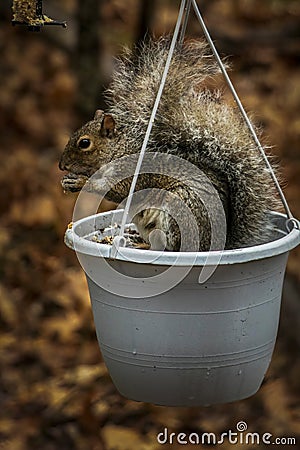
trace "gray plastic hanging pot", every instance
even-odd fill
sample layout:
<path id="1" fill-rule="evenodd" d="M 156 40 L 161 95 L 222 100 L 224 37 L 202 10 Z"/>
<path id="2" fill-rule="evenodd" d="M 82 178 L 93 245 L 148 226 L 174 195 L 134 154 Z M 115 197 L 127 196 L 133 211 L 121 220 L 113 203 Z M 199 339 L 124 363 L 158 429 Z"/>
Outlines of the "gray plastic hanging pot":
<path id="1" fill-rule="evenodd" d="M 283 280 L 289 251 L 300 243 L 299 222 L 293 218 L 279 184 L 249 119 L 238 97 L 206 28 L 195 0 L 182 0 L 178 17 L 165 67 L 134 174 L 133 180 L 124 210 L 94 215 L 78 220 L 66 232 L 65 241 L 68 246 L 75 250 L 87 277 L 97 335 L 103 357 L 115 386 L 124 396 L 134 400 L 170 406 L 196 406 L 230 402 L 251 396 L 259 389 L 270 362 L 277 334 Z M 162 252 L 123 247 L 125 226 L 136 181 L 140 171 L 184 14 L 186 12 L 179 39 L 182 43 L 191 4 L 194 10 L 209 44 L 247 125 L 276 185 L 287 214 L 271 213 L 275 224 L 272 240 L 257 246 L 220 252 Z M 105 234 L 117 233 L 114 223 L 120 226 L 120 233 L 112 246 L 97 242 L 105 235 L 98 232 L 109 227 Z"/>
<path id="2" fill-rule="evenodd" d="M 122 395 L 134 400 L 172 406 L 196 406 L 236 401 L 251 396 L 259 389 L 270 362 L 277 334 L 283 280 L 289 251 L 300 243 L 300 233 L 295 222 L 290 232 L 286 228 L 286 216 L 279 213 L 272 213 L 277 227 L 270 242 L 257 246 L 215 253 L 219 261 L 210 260 L 210 264 L 218 264 L 212 276 L 204 283 L 199 284 L 199 274 L 207 262 L 207 253 L 194 253 L 158 252 L 129 248 L 124 248 L 111 259 L 111 246 L 94 242 L 100 230 L 122 220 L 123 210 L 115 212 L 104 213 L 84 218 L 74 223 L 72 228 L 66 231 L 65 241 L 68 246 L 76 251 L 87 277 L 97 335 L 101 351 L 111 377 L 116 387 Z"/>

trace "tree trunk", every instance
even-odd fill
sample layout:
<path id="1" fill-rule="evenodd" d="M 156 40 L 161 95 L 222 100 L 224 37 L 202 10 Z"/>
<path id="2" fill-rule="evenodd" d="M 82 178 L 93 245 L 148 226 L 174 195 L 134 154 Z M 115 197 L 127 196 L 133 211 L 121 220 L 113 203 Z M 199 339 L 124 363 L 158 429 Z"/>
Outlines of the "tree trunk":
<path id="1" fill-rule="evenodd" d="M 78 75 L 78 86 L 77 107 L 83 121 L 91 119 L 95 110 L 102 106 L 101 102 L 102 78 L 100 64 L 100 57 L 101 49 L 99 31 L 101 24 L 100 7 L 103 0 L 78 0 L 77 12 L 78 32 L 78 36 L 77 49 L 75 53 L 75 69 Z"/>
<path id="2" fill-rule="evenodd" d="M 144 40 L 148 33 L 149 34 L 150 34 L 153 21 L 155 13 L 156 4 L 156 0 L 141 0 L 140 14 L 139 18 L 139 22 L 137 28 L 137 33 L 136 42 L 138 43 Z"/>

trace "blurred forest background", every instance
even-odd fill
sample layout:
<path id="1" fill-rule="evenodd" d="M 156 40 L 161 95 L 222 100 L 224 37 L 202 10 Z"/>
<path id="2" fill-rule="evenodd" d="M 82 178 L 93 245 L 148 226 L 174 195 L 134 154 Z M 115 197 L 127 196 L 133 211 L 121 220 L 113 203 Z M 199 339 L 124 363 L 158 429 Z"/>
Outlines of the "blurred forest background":
<path id="1" fill-rule="evenodd" d="M 113 68 L 112 55 L 117 55 L 124 44 L 131 45 L 141 39 L 147 30 L 156 36 L 173 31 L 180 0 L 44 0 L 44 12 L 55 19 L 68 21 L 68 28 L 46 27 L 37 33 L 18 26 L 12 27 L 11 1 L 1 0 L 0 11 L 0 137 L 1 143 L 0 188 L 0 298 L 0 448 L 6 450 L 152 450 L 160 448 L 155 436 L 166 427 L 175 432 L 221 432 L 235 429 L 236 422 L 243 420 L 249 424 L 249 431 L 296 437 L 300 438 L 300 336 L 300 248 L 290 254 L 284 292 L 280 329 L 273 359 L 262 388 L 252 398 L 232 404 L 203 408 L 166 408 L 126 400 L 117 393 L 102 362 L 96 339 L 84 274 L 74 254 L 63 243 L 64 232 L 71 219 L 76 196 L 63 194 L 60 184 L 62 174 L 58 168 L 58 160 L 70 133 L 80 124 L 92 117 L 96 107 L 105 107 L 102 95 Z M 285 192 L 294 216 L 300 217 L 300 0 L 199 0 L 199 4 L 218 49 L 224 55 L 229 55 L 233 67 L 232 78 L 246 108 L 253 113 L 280 164 Z M 194 37 L 203 36 L 198 24 L 193 17 L 188 25 L 188 35 Z M 223 443 L 223 449 L 244 447 Z M 163 448 L 180 449 L 181 445 L 175 444 Z"/>

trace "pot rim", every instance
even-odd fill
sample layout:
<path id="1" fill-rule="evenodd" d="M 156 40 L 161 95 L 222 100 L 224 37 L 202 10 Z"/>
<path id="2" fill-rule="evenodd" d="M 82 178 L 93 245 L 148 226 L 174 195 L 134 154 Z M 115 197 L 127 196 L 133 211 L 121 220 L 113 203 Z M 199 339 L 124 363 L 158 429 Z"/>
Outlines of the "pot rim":
<path id="1" fill-rule="evenodd" d="M 65 237 L 65 243 L 68 247 L 81 254 L 104 258 L 143 264 L 151 264 L 169 266 L 186 266 L 221 265 L 225 265 L 249 262 L 277 256 L 288 252 L 300 244 L 300 230 L 294 221 L 292 230 L 288 233 L 285 227 L 287 216 L 281 213 L 272 211 L 270 212 L 278 226 L 278 234 L 283 236 L 266 243 L 249 247 L 230 250 L 199 252 L 180 252 L 158 251 L 129 248 L 122 248 L 122 252 L 111 257 L 112 246 L 107 244 L 101 244 L 88 239 L 93 233 L 83 234 L 88 224 L 90 231 L 94 230 L 94 233 L 102 227 L 96 227 L 96 221 L 102 219 L 108 223 L 111 216 L 114 215 L 114 220 L 122 217 L 123 210 L 120 209 L 85 217 L 75 222 L 66 230 Z"/>

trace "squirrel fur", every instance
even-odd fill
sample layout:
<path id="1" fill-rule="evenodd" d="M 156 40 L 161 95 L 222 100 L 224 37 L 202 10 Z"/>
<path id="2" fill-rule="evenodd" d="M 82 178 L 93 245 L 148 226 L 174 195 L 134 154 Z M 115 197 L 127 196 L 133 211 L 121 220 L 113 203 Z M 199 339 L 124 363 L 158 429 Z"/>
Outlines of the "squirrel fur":
<path id="1" fill-rule="evenodd" d="M 265 163 L 248 129 L 236 108 L 226 103 L 220 91 L 207 89 L 206 85 L 219 74 L 220 70 L 206 43 L 202 40 L 187 42 L 175 50 L 147 148 L 147 153 L 162 153 L 182 158 L 200 169 L 208 178 L 217 191 L 225 212 L 227 224 L 226 249 L 232 249 L 262 243 L 269 238 L 272 228 L 269 210 L 277 209 L 280 205 L 276 189 Z M 140 152 L 161 79 L 169 49 L 169 39 L 162 38 L 157 41 L 151 41 L 135 51 L 127 51 L 119 61 L 107 93 L 108 107 L 107 112 L 97 111 L 93 120 L 84 125 L 71 136 L 61 157 L 59 167 L 70 172 L 61 180 L 64 191 L 78 192 L 96 171 L 112 161 Z M 210 248 L 211 230 L 208 213 L 198 194 L 202 181 L 194 180 L 195 189 L 188 188 L 185 184 L 165 175 L 141 174 L 138 178 L 136 190 L 154 188 L 166 190 L 181 199 L 191 209 L 199 228 L 199 251 L 205 251 Z M 166 250 L 179 250 L 181 243 L 178 225 L 168 213 L 153 207 L 137 214 L 134 220 L 141 235 L 147 242 L 152 229 L 160 229 L 166 233 Z M 110 173 L 110 187 L 106 199 L 119 203 L 128 195 L 132 177 L 117 183 L 113 186 L 113 177 Z M 103 184 L 95 184 L 89 190 L 101 191 Z"/>

